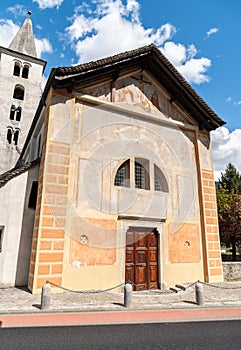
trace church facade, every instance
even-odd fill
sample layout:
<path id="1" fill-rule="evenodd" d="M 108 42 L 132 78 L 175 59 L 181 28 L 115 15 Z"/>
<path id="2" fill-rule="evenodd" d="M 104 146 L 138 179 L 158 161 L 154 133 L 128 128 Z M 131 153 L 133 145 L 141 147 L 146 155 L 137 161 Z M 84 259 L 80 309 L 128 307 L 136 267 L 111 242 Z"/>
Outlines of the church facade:
<path id="1" fill-rule="evenodd" d="M 1 59 L 1 75 L 0 79 L 2 124 L 0 150 L 2 158 L 0 181 L 0 287 L 21 286 L 26 285 L 34 293 L 39 293 L 47 280 L 57 286 L 77 290 L 105 289 L 131 282 L 134 290 L 164 289 L 177 284 L 197 281 L 218 282 L 223 280 L 218 226 L 214 177 L 209 132 L 225 124 L 177 71 L 155 46 L 151 45 L 100 60 L 72 67 L 53 68 L 40 101 L 40 84 L 45 62 L 36 58 L 36 53 L 30 17 L 23 25 L 8 49 L 0 47 Z"/>
<path id="2" fill-rule="evenodd" d="M 131 281 L 135 290 L 165 288 L 176 284 L 201 280 L 212 282 L 222 281 L 222 273 L 214 178 L 210 140 L 210 132 L 224 123 L 192 88 L 153 44 L 142 48 L 97 61 L 73 67 L 61 67 L 52 70 L 19 160 L 19 166 L 24 163 L 32 169 L 38 150 L 37 139 L 42 139 L 41 159 L 38 178 L 38 185 L 29 270 L 28 287 L 34 293 L 39 293 L 46 280 L 58 286 L 76 290 L 105 289 Z M 31 197 L 36 180 L 27 182 Z"/>

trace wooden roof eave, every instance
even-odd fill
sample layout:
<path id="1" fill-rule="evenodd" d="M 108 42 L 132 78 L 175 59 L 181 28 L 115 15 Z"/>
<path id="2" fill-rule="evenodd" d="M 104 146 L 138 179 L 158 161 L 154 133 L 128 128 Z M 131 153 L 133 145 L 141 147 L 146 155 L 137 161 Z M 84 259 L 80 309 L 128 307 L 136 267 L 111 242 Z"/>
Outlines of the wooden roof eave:
<path id="1" fill-rule="evenodd" d="M 121 75 L 125 75 L 128 71 L 132 70 L 136 70 L 140 69 L 145 61 L 145 57 L 136 57 L 136 59 L 127 61 L 122 61 L 114 64 L 101 67 L 87 71 L 77 72 L 79 73 L 64 76 L 60 76 L 56 75 L 55 76 L 52 82 L 53 89 L 62 88 L 66 88 L 66 89 L 70 88 L 74 89 L 77 85 L 85 85 L 89 82 L 94 80 L 95 82 L 99 80 L 110 80 L 110 79 L 114 81 L 118 79 Z"/>

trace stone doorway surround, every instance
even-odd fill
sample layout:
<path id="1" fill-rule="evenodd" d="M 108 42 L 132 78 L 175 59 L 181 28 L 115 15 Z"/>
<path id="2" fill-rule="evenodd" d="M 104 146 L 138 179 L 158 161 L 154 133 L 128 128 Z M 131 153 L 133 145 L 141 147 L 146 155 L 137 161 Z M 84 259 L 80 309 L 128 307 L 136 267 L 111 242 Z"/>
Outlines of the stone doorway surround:
<path id="1" fill-rule="evenodd" d="M 140 217 L 131 217 L 119 215 L 118 217 L 119 225 L 119 243 L 121 248 L 120 251 L 120 281 L 125 281 L 125 270 L 126 248 L 126 233 L 130 227 L 150 228 L 156 230 L 158 239 L 158 288 L 161 289 L 165 289 L 165 280 L 164 267 L 163 269 L 165 259 L 164 242 L 164 225 L 165 219 L 142 218 Z"/>

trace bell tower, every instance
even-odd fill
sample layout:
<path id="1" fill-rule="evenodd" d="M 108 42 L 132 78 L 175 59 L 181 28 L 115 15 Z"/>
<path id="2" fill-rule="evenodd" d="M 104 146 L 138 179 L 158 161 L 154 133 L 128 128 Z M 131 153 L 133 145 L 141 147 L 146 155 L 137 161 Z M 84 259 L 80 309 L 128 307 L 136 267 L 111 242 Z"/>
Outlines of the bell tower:
<path id="1" fill-rule="evenodd" d="M 37 54 L 32 26 L 32 22 L 30 18 L 31 11 L 28 11 L 28 16 L 23 23 L 16 35 L 13 39 L 8 48 L 0 47 L 0 160 L 0 174 L 11 169 L 15 166 L 28 132 L 41 96 L 41 90 L 42 76 L 47 62 L 37 58 Z"/>

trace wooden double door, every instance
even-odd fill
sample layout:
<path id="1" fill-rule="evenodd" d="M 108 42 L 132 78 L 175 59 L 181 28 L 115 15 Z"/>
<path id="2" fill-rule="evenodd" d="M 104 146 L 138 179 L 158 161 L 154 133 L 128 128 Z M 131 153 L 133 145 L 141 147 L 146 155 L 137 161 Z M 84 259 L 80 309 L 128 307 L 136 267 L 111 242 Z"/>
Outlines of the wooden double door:
<path id="1" fill-rule="evenodd" d="M 158 239 L 156 231 L 152 229 L 133 228 L 133 229 L 130 228 L 126 234 L 126 251 L 125 274 L 125 282 L 133 282 L 133 290 L 139 290 L 158 289 Z"/>

